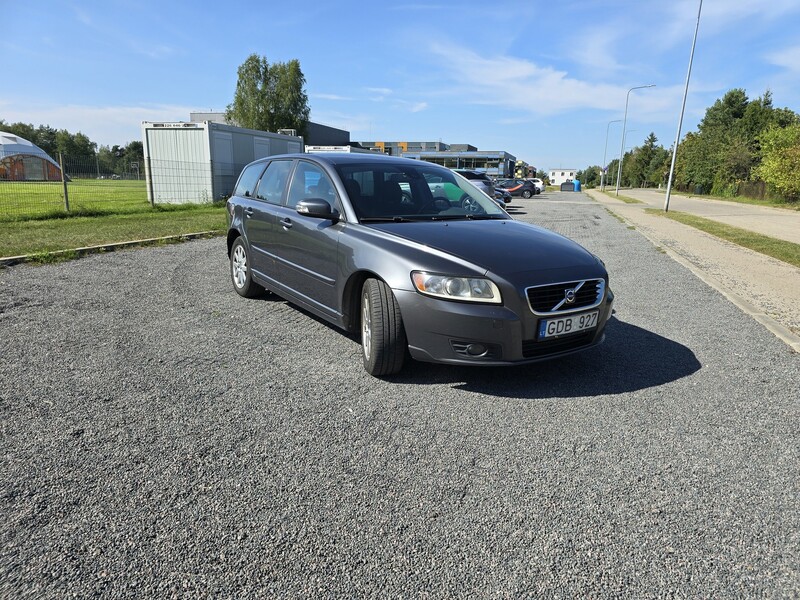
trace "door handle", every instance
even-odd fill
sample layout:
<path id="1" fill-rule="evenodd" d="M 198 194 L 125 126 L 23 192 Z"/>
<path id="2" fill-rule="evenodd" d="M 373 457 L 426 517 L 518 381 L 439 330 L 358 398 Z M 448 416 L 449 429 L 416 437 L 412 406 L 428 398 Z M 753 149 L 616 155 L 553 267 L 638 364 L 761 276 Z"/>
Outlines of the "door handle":
<path id="1" fill-rule="evenodd" d="M 292 223 L 291 219 L 287 218 L 283 218 L 279 222 L 283 227 L 287 229 L 291 228 L 293 224 Z"/>
<path id="2" fill-rule="evenodd" d="M 244 211 L 246 217 L 248 217 L 248 218 L 252 216 L 254 211 L 253 210 L 252 208 L 246 208 Z"/>

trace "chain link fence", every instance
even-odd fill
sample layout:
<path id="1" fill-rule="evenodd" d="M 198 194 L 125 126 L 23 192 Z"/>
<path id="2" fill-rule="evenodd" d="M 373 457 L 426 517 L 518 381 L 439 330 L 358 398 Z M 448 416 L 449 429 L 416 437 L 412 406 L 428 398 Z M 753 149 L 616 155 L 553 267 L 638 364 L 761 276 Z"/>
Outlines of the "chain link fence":
<path id="1" fill-rule="evenodd" d="M 55 217 L 70 213 L 89 214 L 138 212 L 153 204 L 206 203 L 227 198 L 243 165 L 215 165 L 175 161 L 153 161 L 148 165 L 141 162 L 127 162 L 121 172 L 109 172 L 93 157 L 60 157 L 58 162 L 45 155 L 0 155 L 0 220 L 13 220 Z M 147 177 L 148 169 L 152 177 Z"/>

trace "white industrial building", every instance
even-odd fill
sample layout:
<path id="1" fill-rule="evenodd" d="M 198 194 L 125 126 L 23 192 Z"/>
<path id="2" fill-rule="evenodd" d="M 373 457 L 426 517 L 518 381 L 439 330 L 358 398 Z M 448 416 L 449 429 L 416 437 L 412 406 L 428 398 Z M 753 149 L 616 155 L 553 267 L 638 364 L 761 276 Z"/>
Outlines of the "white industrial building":
<path id="1" fill-rule="evenodd" d="M 549 170 L 549 179 L 550 185 L 556 186 L 560 186 L 562 183 L 571 182 L 576 178 L 577 170 L 573 168 L 557 168 Z"/>
<path id="2" fill-rule="evenodd" d="M 243 167 L 254 160 L 271 155 L 302 152 L 304 145 L 302 137 L 247 129 L 216 122 L 205 121 L 201 122 L 142 122 L 142 132 L 148 199 L 152 203 L 205 203 L 228 198 Z"/>

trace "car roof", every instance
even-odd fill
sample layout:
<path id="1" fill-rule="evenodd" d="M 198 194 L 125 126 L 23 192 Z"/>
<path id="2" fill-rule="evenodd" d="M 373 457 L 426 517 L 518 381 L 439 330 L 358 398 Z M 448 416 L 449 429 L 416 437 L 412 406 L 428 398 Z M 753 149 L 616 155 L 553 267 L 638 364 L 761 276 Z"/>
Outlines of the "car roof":
<path id="1" fill-rule="evenodd" d="M 315 161 L 333 166 L 337 165 L 356 164 L 362 165 L 366 164 L 407 165 L 411 164 L 419 166 L 421 162 L 426 166 L 437 166 L 435 164 L 407 158 L 389 156 L 384 154 L 370 153 L 295 153 L 293 154 L 284 154 L 265 157 L 260 160 L 265 162 L 269 160 L 278 159 L 302 159 Z"/>

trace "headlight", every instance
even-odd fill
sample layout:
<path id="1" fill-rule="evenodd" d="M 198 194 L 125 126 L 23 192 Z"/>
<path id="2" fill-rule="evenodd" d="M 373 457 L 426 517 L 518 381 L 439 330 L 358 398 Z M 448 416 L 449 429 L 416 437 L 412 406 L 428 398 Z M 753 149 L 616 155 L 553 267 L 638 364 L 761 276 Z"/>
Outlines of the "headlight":
<path id="1" fill-rule="evenodd" d="M 479 277 L 461 277 L 433 274 L 424 272 L 414 271 L 411 275 L 414 286 L 420 293 L 450 300 L 501 304 L 502 300 L 500 292 L 496 285 L 488 279 Z"/>

